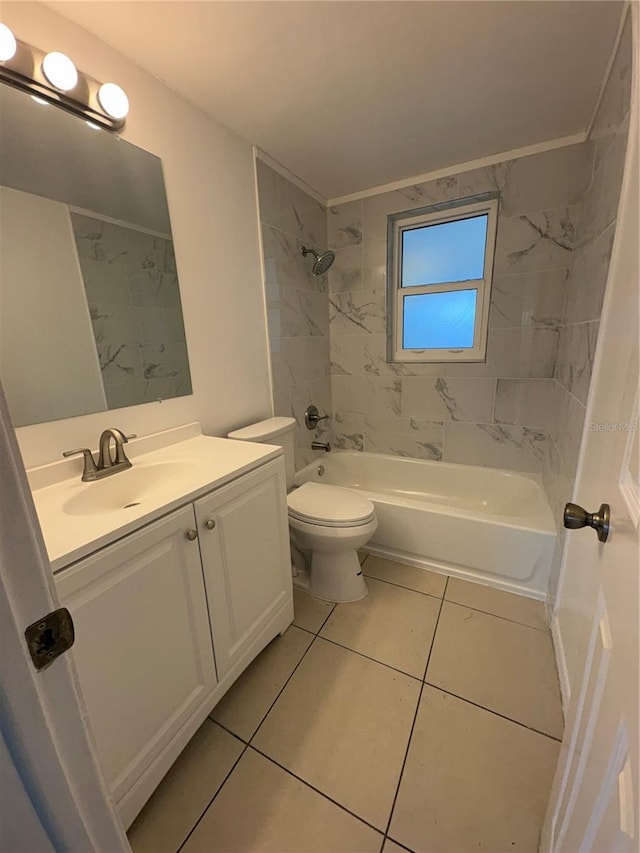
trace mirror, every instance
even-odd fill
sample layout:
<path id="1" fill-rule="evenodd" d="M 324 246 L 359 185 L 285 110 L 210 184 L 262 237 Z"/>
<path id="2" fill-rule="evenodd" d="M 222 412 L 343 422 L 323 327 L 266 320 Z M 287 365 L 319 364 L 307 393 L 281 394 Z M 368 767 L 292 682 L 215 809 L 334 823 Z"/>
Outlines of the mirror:
<path id="1" fill-rule="evenodd" d="M 0 85 L 0 374 L 15 427 L 191 394 L 191 383 L 180 295 L 161 161 L 153 155 L 74 116 L 4 85 Z"/>

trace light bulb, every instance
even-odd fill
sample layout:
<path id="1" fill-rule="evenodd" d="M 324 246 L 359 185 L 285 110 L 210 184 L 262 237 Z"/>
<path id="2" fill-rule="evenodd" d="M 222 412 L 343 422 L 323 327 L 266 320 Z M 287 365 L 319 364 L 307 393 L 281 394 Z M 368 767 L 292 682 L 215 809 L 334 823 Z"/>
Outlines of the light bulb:
<path id="1" fill-rule="evenodd" d="M 46 55 L 42 64 L 42 69 L 47 80 L 55 87 L 63 91 L 68 91 L 74 88 L 78 81 L 78 75 L 74 64 L 65 54 L 58 52 L 51 52 Z"/>
<path id="2" fill-rule="evenodd" d="M 8 26 L 0 22 L 0 61 L 6 61 L 12 58 L 15 54 L 17 47 L 15 36 Z"/>
<path id="3" fill-rule="evenodd" d="M 127 96 L 121 87 L 113 83 L 105 83 L 100 86 L 98 93 L 98 100 L 103 110 L 110 116 L 115 119 L 122 119 L 128 114 L 129 108 L 129 102 Z"/>

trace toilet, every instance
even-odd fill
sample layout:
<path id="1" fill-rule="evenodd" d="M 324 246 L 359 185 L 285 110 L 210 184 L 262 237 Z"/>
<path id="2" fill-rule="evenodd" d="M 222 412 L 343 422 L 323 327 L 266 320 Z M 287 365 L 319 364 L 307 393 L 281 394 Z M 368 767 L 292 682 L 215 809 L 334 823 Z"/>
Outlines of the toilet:
<path id="1" fill-rule="evenodd" d="M 355 491 L 342 487 L 309 482 L 294 488 L 294 437 L 295 419 L 285 417 L 274 417 L 231 432 L 227 436 L 232 439 L 282 446 L 284 452 L 288 495 L 288 516 L 293 559 L 293 584 L 312 595 L 329 601 L 348 602 L 363 598 L 368 593 L 357 554 L 376 531 L 378 524 L 373 503 Z"/>

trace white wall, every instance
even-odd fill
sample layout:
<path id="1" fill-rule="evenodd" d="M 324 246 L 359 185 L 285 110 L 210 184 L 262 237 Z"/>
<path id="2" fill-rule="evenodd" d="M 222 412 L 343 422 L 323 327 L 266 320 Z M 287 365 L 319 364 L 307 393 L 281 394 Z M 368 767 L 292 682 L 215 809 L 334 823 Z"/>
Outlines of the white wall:
<path id="1" fill-rule="evenodd" d="M 0 373 L 14 425 L 29 424 L 64 416 L 65 412 L 88 413 L 106 409 L 106 400 L 84 288 L 67 206 L 54 201 L 0 186 Z"/>
<path id="2" fill-rule="evenodd" d="M 207 433 L 223 435 L 228 429 L 271 414 L 267 340 L 261 275 L 255 183 L 251 145 L 207 116 L 94 36 L 38 3 L 6 2 L 2 4 L 2 20 L 13 29 L 17 37 L 46 50 L 60 50 L 69 54 L 79 68 L 100 80 L 116 82 L 126 90 L 132 107 L 122 137 L 162 158 L 178 267 L 194 392 L 193 396 L 18 429 L 18 437 L 26 465 L 31 466 L 58 458 L 63 449 L 84 445 L 96 446 L 99 431 L 114 424 L 126 432 L 143 434 L 198 419 Z"/>

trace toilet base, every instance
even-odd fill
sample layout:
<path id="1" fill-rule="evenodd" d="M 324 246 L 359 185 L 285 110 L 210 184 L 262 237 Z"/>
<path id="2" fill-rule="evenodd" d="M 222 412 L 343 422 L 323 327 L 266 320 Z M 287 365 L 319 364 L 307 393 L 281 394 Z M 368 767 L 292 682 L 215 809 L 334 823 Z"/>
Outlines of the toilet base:
<path id="1" fill-rule="evenodd" d="M 305 555 L 311 564 L 310 569 L 303 569 L 296 567 L 296 572 L 293 577 L 293 586 L 304 591 L 310 595 L 328 601 L 340 603 L 346 603 L 359 600 L 365 597 L 368 592 L 356 550 L 340 554 L 315 552 Z"/>

